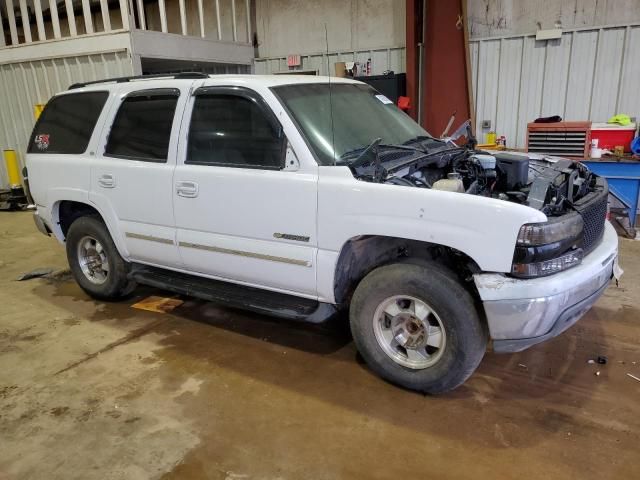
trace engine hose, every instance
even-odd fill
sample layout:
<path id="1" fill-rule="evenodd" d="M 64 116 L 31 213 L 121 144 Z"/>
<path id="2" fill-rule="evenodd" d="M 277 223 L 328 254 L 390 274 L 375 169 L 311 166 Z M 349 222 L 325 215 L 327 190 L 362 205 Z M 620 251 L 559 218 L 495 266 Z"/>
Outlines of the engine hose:
<path id="1" fill-rule="evenodd" d="M 470 194 L 475 194 L 477 193 L 478 181 L 476 180 L 474 180 L 469 187 L 465 192 L 465 193 Z"/>

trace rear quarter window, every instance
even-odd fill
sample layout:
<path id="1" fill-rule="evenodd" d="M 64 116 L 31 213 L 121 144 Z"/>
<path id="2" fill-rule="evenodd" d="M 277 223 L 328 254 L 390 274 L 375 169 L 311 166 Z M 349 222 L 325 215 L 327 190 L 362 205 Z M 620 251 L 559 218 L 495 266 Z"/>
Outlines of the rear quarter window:
<path id="1" fill-rule="evenodd" d="M 46 153 L 51 154 L 80 154 L 85 152 L 99 116 L 108 98 L 108 92 L 99 91 L 69 94 L 57 96 L 51 99 L 46 106 L 34 128 L 27 150 L 30 154 Z"/>

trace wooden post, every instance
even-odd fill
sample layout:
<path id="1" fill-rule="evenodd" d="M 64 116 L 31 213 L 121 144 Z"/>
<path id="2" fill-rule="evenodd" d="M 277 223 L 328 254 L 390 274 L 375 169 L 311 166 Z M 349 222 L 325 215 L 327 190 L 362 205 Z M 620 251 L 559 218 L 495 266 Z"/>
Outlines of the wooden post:
<path id="1" fill-rule="evenodd" d="M 73 7 L 72 0 L 65 0 L 65 7 L 67 14 L 68 23 L 70 34 L 73 37 L 77 36 L 77 30 L 75 20 L 75 16 Z"/>
<path id="2" fill-rule="evenodd" d="M 90 5 L 89 0 L 82 0 L 82 8 L 85 27 L 86 34 L 90 34 L 94 33 Z"/>
<path id="3" fill-rule="evenodd" d="M 101 12 L 103 27 L 104 31 L 107 32 L 111 31 L 110 14 L 107 0 L 100 0 Z"/>
<path id="4" fill-rule="evenodd" d="M 54 34 L 54 38 L 58 39 L 61 38 L 61 32 L 60 28 L 58 12 L 57 7 L 57 0 L 49 0 L 50 13 L 53 29 Z"/>
<path id="5" fill-rule="evenodd" d="M 25 43 L 32 43 L 32 39 L 29 19 L 29 15 L 27 7 L 26 0 L 19 0 L 23 30 L 23 34 L 25 39 Z"/>
<path id="6" fill-rule="evenodd" d="M 11 45 L 18 45 L 18 40 L 17 29 L 14 10 L 13 0 L 6 0 L 7 13 L 10 32 L 11 40 Z"/>
<path id="7" fill-rule="evenodd" d="M 167 21 L 166 14 L 165 1 L 163 0 L 158 0 L 159 9 L 161 24 L 161 29 L 163 33 L 167 33 L 168 32 L 167 27 Z"/>
<path id="8" fill-rule="evenodd" d="M 46 41 L 46 34 L 44 24 L 41 4 L 41 0 L 34 0 L 34 7 L 35 11 L 37 28 L 38 36 L 38 41 Z"/>

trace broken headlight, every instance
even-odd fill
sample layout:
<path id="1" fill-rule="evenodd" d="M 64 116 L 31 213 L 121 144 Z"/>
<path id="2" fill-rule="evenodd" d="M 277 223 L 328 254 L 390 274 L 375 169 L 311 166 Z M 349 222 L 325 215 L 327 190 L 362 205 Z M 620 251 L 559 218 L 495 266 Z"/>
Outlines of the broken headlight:
<path id="1" fill-rule="evenodd" d="M 539 262 L 531 263 L 514 263 L 512 266 L 512 275 L 524 278 L 531 278 L 545 276 L 565 270 L 579 264 L 583 259 L 583 249 L 576 249 L 556 258 Z"/>
<path id="2" fill-rule="evenodd" d="M 519 277 L 530 278 L 544 276 L 568 269 L 580 263 L 583 257 L 582 240 L 584 224 L 582 218 L 579 214 L 570 214 L 544 223 L 526 224 L 520 228 L 514 253 L 511 275 Z"/>

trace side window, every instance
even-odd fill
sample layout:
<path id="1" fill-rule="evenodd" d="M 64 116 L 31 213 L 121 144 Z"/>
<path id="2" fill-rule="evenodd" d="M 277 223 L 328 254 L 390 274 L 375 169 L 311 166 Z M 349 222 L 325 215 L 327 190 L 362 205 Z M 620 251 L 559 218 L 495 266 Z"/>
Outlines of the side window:
<path id="1" fill-rule="evenodd" d="M 40 153 L 73 154 L 80 154 L 85 152 L 97 121 L 108 97 L 108 92 L 93 92 L 66 94 L 53 97 L 47 104 L 34 128 L 27 150 L 29 154 Z"/>
<path id="2" fill-rule="evenodd" d="M 196 96 L 190 127 L 188 141 L 187 164 L 200 164 L 247 168 L 278 169 L 282 168 L 284 138 L 275 118 L 269 119 L 264 109 L 251 99 L 231 94 L 205 94 Z"/>
<path id="3" fill-rule="evenodd" d="M 179 93 L 178 89 L 159 89 L 133 92 L 124 98 L 112 125 L 105 151 L 105 156 L 109 156 L 155 162 L 166 162 L 167 158 L 171 131 Z"/>

